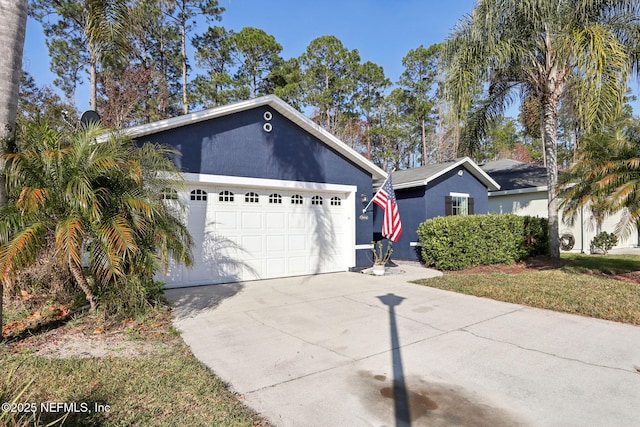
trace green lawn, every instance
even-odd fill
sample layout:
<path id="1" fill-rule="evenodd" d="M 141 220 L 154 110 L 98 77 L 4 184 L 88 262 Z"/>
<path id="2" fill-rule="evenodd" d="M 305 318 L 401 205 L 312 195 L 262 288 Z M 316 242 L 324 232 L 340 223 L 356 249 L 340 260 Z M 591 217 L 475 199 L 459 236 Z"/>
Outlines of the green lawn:
<path id="1" fill-rule="evenodd" d="M 563 265 L 541 270 L 527 269 L 523 272 L 510 274 L 500 272 L 480 273 L 466 272 L 446 273 L 440 278 L 420 280 L 415 282 L 426 286 L 535 307 L 577 314 L 626 323 L 640 325 L 640 285 L 636 283 L 629 283 L 607 277 L 607 275 L 628 273 L 640 270 L 640 257 L 631 255 L 613 256 L 598 256 L 570 254 L 563 256 Z"/>
<path id="2" fill-rule="evenodd" d="M 3 402 L 10 401 L 17 396 L 21 389 L 28 385 L 26 393 L 16 401 L 21 402 L 66 402 L 87 403 L 92 409 L 94 404 L 109 405 L 109 411 L 89 413 L 71 413 L 63 425 L 84 426 L 123 426 L 127 425 L 152 426 L 246 426 L 267 425 L 261 418 L 240 403 L 237 396 L 228 391 L 224 383 L 212 374 L 196 360 L 185 345 L 181 344 L 164 354 L 151 357 L 137 358 L 87 358 L 47 359 L 30 355 L 1 355 L 0 360 L 3 374 L 15 371 L 10 385 L 2 378 L 3 387 L 2 394 Z M 60 417 L 63 413 L 41 415 L 39 421 L 44 424 Z M 16 425 L 29 425 L 26 416 Z M 1 425 L 13 425 L 11 421 L 0 419 Z"/>

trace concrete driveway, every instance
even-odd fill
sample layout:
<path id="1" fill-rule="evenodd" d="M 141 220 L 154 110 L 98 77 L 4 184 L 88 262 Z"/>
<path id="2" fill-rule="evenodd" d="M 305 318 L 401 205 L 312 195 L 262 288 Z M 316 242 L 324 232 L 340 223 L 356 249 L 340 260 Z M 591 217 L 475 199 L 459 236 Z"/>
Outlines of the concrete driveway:
<path id="1" fill-rule="evenodd" d="M 247 404 L 279 426 L 517 426 L 640 426 L 640 327 L 541 310 L 448 292 L 407 283 L 406 281 L 438 273 L 411 265 L 400 265 L 391 276 L 376 277 L 355 273 L 343 273 L 169 290 L 165 294 L 175 302 L 176 325 L 195 355 L 243 396 Z"/>

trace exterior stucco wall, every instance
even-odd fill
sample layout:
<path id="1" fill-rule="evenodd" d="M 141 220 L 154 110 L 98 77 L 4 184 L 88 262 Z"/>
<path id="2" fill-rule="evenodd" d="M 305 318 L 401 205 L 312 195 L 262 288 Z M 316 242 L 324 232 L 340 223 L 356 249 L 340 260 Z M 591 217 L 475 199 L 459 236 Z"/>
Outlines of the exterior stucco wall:
<path id="1" fill-rule="evenodd" d="M 451 192 L 458 193 L 469 194 L 469 197 L 474 199 L 474 214 L 488 213 L 488 192 L 487 187 L 467 170 L 463 166 L 459 166 L 446 174 L 429 183 L 427 190 L 425 201 L 426 205 L 426 217 L 421 222 L 426 219 L 445 215 L 445 197 L 450 195 Z M 457 174 L 461 171 L 462 175 Z"/>
<path id="2" fill-rule="evenodd" d="M 547 190 L 535 192 L 494 196 L 489 196 L 489 213 L 512 213 L 518 215 L 527 215 L 547 218 L 548 214 L 547 209 Z M 575 244 L 572 251 L 589 253 L 591 241 L 596 234 L 596 224 L 586 207 L 576 218 L 572 226 L 561 222 L 559 229 L 560 235 L 570 233 L 574 236 Z M 601 229 L 610 233 L 615 232 L 616 227 L 623 213 L 620 212 L 609 216 L 604 220 Z M 626 238 L 620 238 L 616 248 L 637 246 L 638 242 L 637 232 L 635 226 Z M 560 217 L 562 221 L 564 216 L 561 210 Z"/>
<path id="3" fill-rule="evenodd" d="M 256 108 L 156 133 L 139 138 L 139 142 L 149 141 L 168 145 L 178 150 L 182 154 L 172 159 L 183 172 L 293 181 L 352 185 L 357 186 L 357 199 L 362 194 L 372 198 L 372 178 L 370 174 L 267 105 Z M 356 245 L 370 243 L 373 230 L 373 220 L 363 221 L 357 220 L 362 210 L 357 202 L 354 211 L 356 234 Z M 356 266 L 367 265 L 366 250 L 356 251 Z M 270 132 L 264 131 L 266 122 L 271 126 Z M 266 112 L 271 114 L 270 121 L 265 118 Z"/>
<path id="4" fill-rule="evenodd" d="M 420 247 L 415 245 L 418 241 L 417 229 L 419 225 L 427 219 L 445 215 L 445 197 L 452 193 L 463 193 L 474 199 L 474 214 L 488 213 L 488 194 L 487 187 L 467 170 L 463 165 L 452 170 L 431 182 L 426 186 L 421 186 L 405 189 L 400 189 L 395 191 L 403 229 L 402 237 L 394 244 L 393 259 L 404 260 L 420 260 Z M 383 217 L 382 210 L 376 206 L 374 210 L 374 236 L 380 237 L 379 233 L 382 227 Z M 457 173 L 462 170 L 461 176 Z"/>

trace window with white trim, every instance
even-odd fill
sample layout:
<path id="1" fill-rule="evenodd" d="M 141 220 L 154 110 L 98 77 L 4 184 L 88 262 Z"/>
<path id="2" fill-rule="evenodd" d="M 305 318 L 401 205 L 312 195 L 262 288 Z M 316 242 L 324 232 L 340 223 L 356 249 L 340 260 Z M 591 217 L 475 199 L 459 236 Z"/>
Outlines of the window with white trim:
<path id="1" fill-rule="evenodd" d="M 312 197 L 311 202 L 312 205 L 322 205 L 323 203 L 323 198 L 320 196 L 316 195 Z"/>
<path id="2" fill-rule="evenodd" d="M 341 206 L 341 198 L 337 196 L 332 196 L 330 200 L 330 205 L 333 206 Z"/>
<path id="3" fill-rule="evenodd" d="M 234 193 L 230 191 L 226 190 L 219 192 L 218 201 L 221 202 L 234 202 Z"/>
<path id="4" fill-rule="evenodd" d="M 303 196 L 295 194 L 297 195 L 291 195 L 291 204 L 303 204 Z"/>
<path id="5" fill-rule="evenodd" d="M 259 203 L 259 196 L 257 193 L 253 192 L 249 192 L 245 194 L 245 203 Z"/>
<path id="6" fill-rule="evenodd" d="M 445 197 L 445 214 L 449 216 L 450 215 L 470 215 L 474 214 L 474 199 L 469 196 L 469 194 L 459 193 L 450 193 L 450 195 Z"/>
<path id="7" fill-rule="evenodd" d="M 205 190 L 199 189 L 195 189 L 190 192 L 190 200 L 193 201 L 207 201 L 207 193 Z"/>
<path id="8" fill-rule="evenodd" d="M 282 204 L 282 197 L 280 194 L 274 193 L 269 195 L 269 204 Z"/>

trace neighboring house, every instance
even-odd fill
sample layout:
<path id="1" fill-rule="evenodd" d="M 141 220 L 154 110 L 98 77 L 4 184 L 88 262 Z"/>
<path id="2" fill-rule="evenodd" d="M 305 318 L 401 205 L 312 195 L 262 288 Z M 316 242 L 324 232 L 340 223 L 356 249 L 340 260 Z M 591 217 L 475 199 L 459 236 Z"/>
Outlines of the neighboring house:
<path id="1" fill-rule="evenodd" d="M 393 172 L 392 179 L 403 229 L 403 232 L 398 242 L 393 244 L 393 258 L 403 260 L 421 260 L 417 231 L 419 224 L 430 218 L 447 215 L 464 215 L 488 213 L 488 191 L 499 190 L 499 185 L 475 163 L 470 158 L 466 157 L 448 162 Z M 374 237 L 379 241 L 382 222 L 382 211 L 375 205 L 374 212 Z M 382 179 L 376 182 L 378 188 L 384 183 Z"/>
<path id="2" fill-rule="evenodd" d="M 186 221 L 195 242 L 194 251 L 195 264 L 191 269 L 173 265 L 168 275 L 160 277 L 169 287 L 197 285 L 342 271 L 358 266 L 370 265 L 367 257 L 373 233 L 373 219 L 363 221 L 358 219 L 362 209 L 361 199 L 372 197 L 373 180 L 386 179 L 386 173 L 276 96 L 266 96 L 252 100 L 189 114 L 128 129 L 124 132 L 139 142 L 156 142 L 176 148 L 182 154 L 174 159 L 186 178 L 187 190 L 179 196 L 187 204 Z"/>
<path id="3" fill-rule="evenodd" d="M 547 206 L 548 205 L 546 167 L 506 159 L 486 163 L 480 167 L 501 185 L 499 190 L 489 191 L 489 213 L 513 213 L 519 215 L 527 215 L 547 218 L 548 214 Z M 559 227 L 560 235 L 571 234 L 575 242 L 572 251 L 577 252 L 590 252 L 590 243 L 596 233 L 596 224 L 588 208 L 585 207 L 577 217 L 573 226 L 569 226 L 562 222 Z M 613 232 L 622 214 L 618 213 L 606 217 L 601 226 L 602 231 Z M 617 247 L 637 246 L 637 233 L 633 232 L 627 239 L 620 239 Z M 562 221 L 562 212 L 560 217 Z"/>

